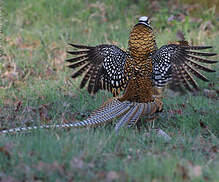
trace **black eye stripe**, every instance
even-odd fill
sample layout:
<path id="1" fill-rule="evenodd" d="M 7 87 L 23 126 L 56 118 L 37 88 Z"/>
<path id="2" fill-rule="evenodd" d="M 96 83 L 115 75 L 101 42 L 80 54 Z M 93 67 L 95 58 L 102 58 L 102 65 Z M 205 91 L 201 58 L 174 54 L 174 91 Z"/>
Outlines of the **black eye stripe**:
<path id="1" fill-rule="evenodd" d="M 147 21 L 140 20 L 139 23 L 141 22 L 146 23 L 148 23 L 148 19 Z"/>

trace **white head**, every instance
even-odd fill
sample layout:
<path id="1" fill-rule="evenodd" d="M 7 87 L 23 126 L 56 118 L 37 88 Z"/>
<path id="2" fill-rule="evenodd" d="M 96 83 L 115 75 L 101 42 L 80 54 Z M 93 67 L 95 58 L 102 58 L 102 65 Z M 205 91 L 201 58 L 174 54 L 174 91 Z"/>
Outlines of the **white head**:
<path id="1" fill-rule="evenodd" d="M 137 23 L 143 24 L 147 26 L 151 27 L 150 24 L 150 22 L 149 17 L 145 16 L 143 16 L 139 18 L 139 22 Z"/>

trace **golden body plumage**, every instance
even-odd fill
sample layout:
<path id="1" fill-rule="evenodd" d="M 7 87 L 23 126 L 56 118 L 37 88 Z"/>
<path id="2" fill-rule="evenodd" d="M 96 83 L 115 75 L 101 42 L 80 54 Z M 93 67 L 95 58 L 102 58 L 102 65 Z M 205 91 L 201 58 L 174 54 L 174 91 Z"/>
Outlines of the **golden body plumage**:
<path id="1" fill-rule="evenodd" d="M 153 94 L 154 96 L 153 89 L 154 91 L 153 86 L 151 77 L 152 77 L 153 66 L 152 65 L 152 59 L 150 55 L 156 50 L 156 46 L 155 37 L 153 32 L 152 29 L 142 24 L 137 24 L 132 30 L 129 37 L 129 42 L 128 51 L 131 57 L 131 59 L 127 59 L 125 66 L 125 74 L 127 74 L 128 75 L 130 79 L 124 94 L 120 99 L 121 101 L 128 100 L 134 102 L 145 103 L 154 101 Z"/>

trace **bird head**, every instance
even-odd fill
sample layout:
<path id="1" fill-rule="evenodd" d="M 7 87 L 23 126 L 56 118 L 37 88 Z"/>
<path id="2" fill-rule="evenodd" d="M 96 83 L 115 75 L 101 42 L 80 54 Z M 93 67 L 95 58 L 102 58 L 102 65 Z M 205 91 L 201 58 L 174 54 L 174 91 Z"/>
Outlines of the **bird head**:
<path id="1" fill-rule="evenodd" d="M 143 24 L 151 28 L 150 22 L 150 18 L 146 16 L 143 16 L 139 18 L 138 23 L 139 24 Z"/>

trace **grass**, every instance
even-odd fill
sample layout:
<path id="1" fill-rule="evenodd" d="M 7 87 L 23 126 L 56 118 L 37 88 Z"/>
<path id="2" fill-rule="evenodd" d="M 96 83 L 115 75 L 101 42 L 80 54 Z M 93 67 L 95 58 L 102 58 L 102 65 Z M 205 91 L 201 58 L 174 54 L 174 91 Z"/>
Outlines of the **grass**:
<path id="1" fill-rule="evenodd" d="M 70 76 L 72 71 L 67 68 L 64 62 L 66 58 L 67 42 L 72 42 L 91 45 L 106 43 L 113 43 L 126 50 L 129 32 L 136 22 L 136 18 L 142 15 L 152 15 L 152 25 L 156 31 L 158 47 L 176 39 L 176 33 L 179 29 L 183 31 L 187 40 L 197 45 L 214 45 L 213 52 L 219 52 L 218 41 L 218 12 L 214 4 L 207 6 L 196 4 L 195 8 L 189 8 L 184 0 L 183 4 L 178 1 L 172 5 L 170 1 L 163 1 L 154 3 L 141 1 L 91 1 L 87 3 L 76 0 L 72 1 L 44 0 L 37 1 L 31 0 L 15 1 L 9 0 L 3 4 L 4 26 L 3 25 L 4 40 L 3 50 L 5 58 L 0 64 L 0 129 L 22 126 L 68 122 L 85 119 L 90 113 L 101 105 L 111 94 L 104 92 L 98 93 L 96 97 L 91 97 L 86 90 L 78 89 L 79 80 L 71 80 Z M 164 100 L 164 114 L 155 121 L 155 128 L 160 127 L 173 138 L 170 142 L 166 142 L 151 132 L 150 136 L 146 135 L 151 127 L 150 122 L 140 130 L 124 128 L 116 135 L 111 125 L 96 128 L 82 129 L 38 131 L 10 136 L 0 136 L 0 181 L 16 180 L 21 181 L 151 181 L 219 181 L 219 153 L 218 94 L 218 72 L 206 75 L 212 81 L 208 83 L 198 82 L 203 90 L 197 95 L 188 94 L 179 96 L 168 91 Z M 167 19 L 172 15 L 176 16 L 175 20 L 168 23 Z M 192 9 L 200 9 L 201 14 Z M 219 69 L 217 63 L 215 70 Z"/>

